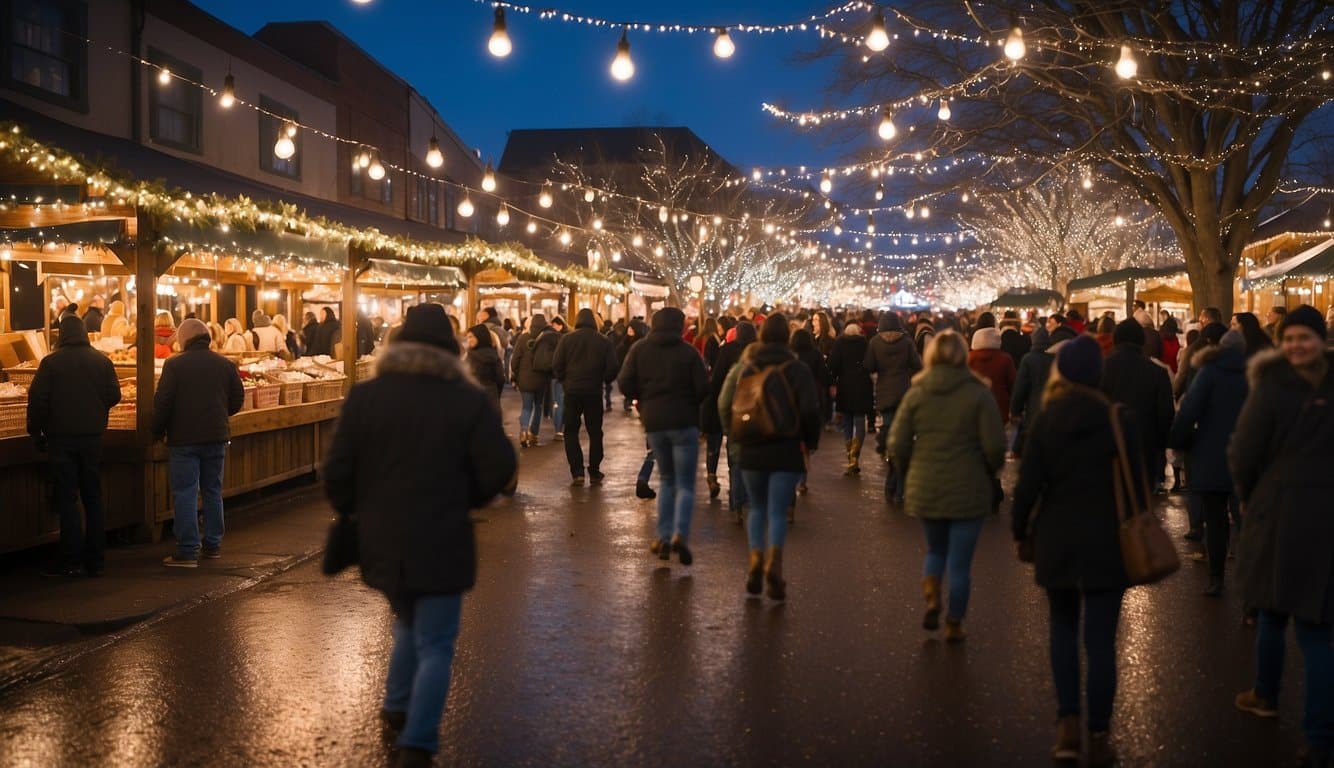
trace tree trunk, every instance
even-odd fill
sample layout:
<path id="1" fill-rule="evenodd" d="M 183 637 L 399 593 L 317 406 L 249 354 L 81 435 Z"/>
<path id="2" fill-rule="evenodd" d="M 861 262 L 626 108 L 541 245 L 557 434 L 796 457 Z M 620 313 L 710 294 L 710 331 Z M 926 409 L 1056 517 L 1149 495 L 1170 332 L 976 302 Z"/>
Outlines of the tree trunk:
<path id="1" fill-rule="evenodd" d="M 1201 237 L 1194 241 L 1179 239 L 1186 261 L 1188 274 L 1193 293 L 1193 309 L 1196 316 L 1203 308 L 1212 307 L 1219 309 L 1225 322 L 1230 318 L 1233 311 L 1237 264 L 1241 254 L 1230 254 L 1219 238 Z"/>

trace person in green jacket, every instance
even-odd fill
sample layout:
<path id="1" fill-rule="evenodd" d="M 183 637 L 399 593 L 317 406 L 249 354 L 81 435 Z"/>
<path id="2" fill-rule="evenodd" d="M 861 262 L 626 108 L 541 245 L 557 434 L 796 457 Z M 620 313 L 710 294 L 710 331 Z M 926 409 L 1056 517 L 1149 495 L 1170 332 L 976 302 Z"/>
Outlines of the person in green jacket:
<path id="1" fill-rule="evenodd" d="M 976 543 L 993 501 L 993 478 L 1004 464 L 1005 438 L 999 410 L 988 386 L 967 367 L 968 345 L 960 334 L 948 330 L 933 337 L 924 356 L 925 369 L 913 378 L 913 385 L 904 396 L 890 429 L 889 448 L 895 466 L 906 466 L 906 512 L 922 520 L 928 547 L 924 570 L 923 592 L 927 608 L 922 627 L 934 631 L 939 625 L 941 579 L 948 573 L 949 601 L 944 639 L 955 642 L 965 639 L 962 624 L 969 598 L 971 564 Z"/>

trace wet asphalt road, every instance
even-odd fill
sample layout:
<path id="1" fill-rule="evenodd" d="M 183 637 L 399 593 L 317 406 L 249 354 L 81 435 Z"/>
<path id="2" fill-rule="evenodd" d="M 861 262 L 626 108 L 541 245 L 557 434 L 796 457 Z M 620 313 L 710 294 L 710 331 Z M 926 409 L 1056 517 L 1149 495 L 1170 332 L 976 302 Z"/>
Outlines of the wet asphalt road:
<path id="1" fill-rule="evenodd" d="M 888 766 L 1046 765 L 1055 707 L 1047 663 L 1045 603 L 1027 568 L 1014 560 L 1004 515 L 988 520 L 976 557 L 966 644 L 949 647 L 919 628 L 919 582 L 923 542 L 916 522 L 885 506 L 880 497 L 882 470 L 868 447 L 861 480 L 841 478 L 841 437 L 827 432 L 787 547 L 788 601 L 748 600 L 742 589 L 746 552 L 745 536 L 719 503 L 709 504 L 701 476 L 691 567 L 663 564 L 646 551 L 654 521 L 654 503 L 633 498 L 634 475 L 644 450 L 637 420 L 609 413 L 605 486 L 571 489 L 559 442 L 524 451 L 519 495 L 479 512 L 480 582 L 468 598 L 437 765 L 509 766 L 883 765 Z M 389 648 L 389 613 L 381 597 L 362 586 L 353 572 L 329 581 L 312 561 L 259 586 L 137 630 L 0 699 L 0 766 L 390 766 L 394 755 L 376 720 Z M 1232 709 L 1233 695 L 1251 684 L 1253 631 L 1240 626 L 1237 598 L 1204 599 L 1205 568 L 1188 562 L 1168 583 L 1128 593 L 1120 632 L 1121 668 L 1113 728 L 1124 766 L 1288 765 L 1300 745 L 1300 655 L 1292 645 L 1280 720 L 1259 721 Z M 1167 518 L 1175 534 L 1185 530 L 1181 497 L 1172 497 Z"/>

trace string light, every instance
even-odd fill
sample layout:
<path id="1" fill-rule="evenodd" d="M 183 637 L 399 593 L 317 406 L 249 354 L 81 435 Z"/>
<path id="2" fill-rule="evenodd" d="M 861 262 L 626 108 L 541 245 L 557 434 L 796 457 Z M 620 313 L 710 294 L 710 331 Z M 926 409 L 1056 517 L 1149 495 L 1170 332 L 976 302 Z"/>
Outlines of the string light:
<path id="1" fill-rule="evenodd" d="M 223 87 L 219 99 L 220 106 L 225 109 L 229 109 L 235 104 L 235 93 L 234 78 L 232 74 L 228 73 L 225 77 Z"/>
<path id="2" fill-rule="evenodd" d="M 889 109 L 885 109 L 878 127 L 878 135 L 882 140 L 887 141 L 894 139 L 897 134 L 897 129 L 893 121 L 891 113 Z"/>
<path id="3" fill-rule="evenodd" d="M 875 223 L 873 214 L 868 214 L 867 219 L 867 233 L 871 234 L 875 234 Z"/>
<path id="4" fill-rule="evenodd" d="M 457 212 L 459 216 L 466 218 L 471 217 L 475 211 L 475 207 L 471 200 L 469 195 L 465 194 L 464 196 L 457 206 Z"/>
<path id="5" fill-rule="evenodd" d="M 883 183 L 879 183 L 876 187 L 874 195 L 876 201 L 878 202 L 883 200 L 885 192 Z"/>
<path id="6" fill-rule="evenodd" d="M 827 172 L 820 177 L 819 188 L 821 192 L 827 195 L 832 191 L 832 179 Z"/>
<path id="7" fill-rule="evenodd" d="M 592 203 L 596 196 L 595 190 L 591 188 L 586 188 L 583 193 L 583 199 L 585 203 Z"/>
<path id="8" fill-rule="evenodd" d="M 617 52 L 610 66 L 610 72 L 613 78 L 621 82 L 629 81 L 635 75 L 635 66 L 630 55 L 630 48 L 628 40 L 628 32 L 623 31 L 621 38 L 617 45 Z"/>
<path id="9" fill-rule="evenodd" d="M 499 227 L 502 228 L 506 227 L 510 221 L 510 214 L 507 204 L 502 203 L 499 208 L 496 215 L 496 222 Z"/>
<path id="10" fill-rule="evenodd" d="M 881 52 L 888 48 L 890 41 L 886 28 L 883 14 L 878 8 L 872 21 L 871 27 L 865 39 L 865 45 L 873 52 Z"/>
<path id="11" fill-rule="evenodd" d="M 1024 41 L 1022 29 L 1017 25 L 1013 26 L 1006 39 L 1004 46 L 1004 54 L 1010 61 L 1017 62 L 1025 57 L 1027 48 Z"/>
<path id="12" fill-rule="evenodd" d="M 506 58 L 512 51 L 512 42 L 507 32 L 504 7 L 496 6 L 494 14 L 493 32 L 488 42 L 488 50 L 493 57 L 500 58 Z"/>
<path id="13" fill-rule="evenodd" d="M 736 52 L 736 47 L 729 34 L 728 29 L 724 27 L 719 29 L 718 33 L 713 46 L 713 51 L 716 57 L 720 59 L 729 59 Z"/>
<path id="14" fill-rule="evenodd" d="M 551 188 L 551 184 L 548 180 L 543 186 L 539 195 L 538 202 L 540 207 L 544 209 L 548 209 L 552 207 L 553 203 L 553 198 Z"/>
<path id="15" fill-rule="evenodd" d="M 386 169 L 380 160 L 378 152 L 376 152 L 368 168 L 368 176 L 375 181 L 379 181 L 385 178 L 386 174 Z"/>
<path id="16" fill-rule="evenodd" d="M 277 158 L 284 160 L 290 159 L 295 153 L 296 147 L 295 148 L 294 138 L 296 134 L 296 128 L 293 124 L 289 122 L 282 128 L 273 148 L 273 152 Z"/>
<path id="17" fill-rule="evenodd" d="M 948 101 L 942 97 L 937 115 L 938 119 L 942 121 L 950 121 L 952 114 Z"/>
<path id="18" fill-rule="evenodd" d="M 425 157 L 425 161 L 430 167 L 438 169 L 444 164 L 444 158 L 437 138 L 433 134 L 428 143 L 428 150 Z"/>
<path id="19" fill-rule="evenodd" d="M 669 216 L 669 209 L 664 205 L 659 207 L 658 216 L 659 222 L 663 224 L 667 223 Z"/>
<path id="20" fill-rule="evenodd" d="M 567 229 L 561 229 L 558 238 L 559 242 L 564 246 L 568 246 L 572 240 L 572 236 Z"/>
<path id="21" fill-rule="evenodd" d="M 536 233 L 538 227 L 536 221 L 530 218 L 528 222 L 526 227 L 526 231 L 530 234 Z"/>
<path id="22" fill-rule="evenodd" d="M 493 193 L 497 187 L 497 183 L 494 171 L 492 165 L 488 162 L 485 168 L 484 174 L 481 182 L 481 186 L 483 190 L 489 193 Z"/>
<path id="23" fill-rule="evenodd" d="M 164 66 L 160 68 L 157 77 L 158 85 L 165 86 L 170 85 L 172 81 L 172 74 L 170 69 Z"/>
<path id="24" fill-rule="evenodd" d="M 1132 79 L 1137 75 L 1138 69 L 1138 64 L 1129 45 L 1120 45 L 1120 57 L 1116 63 L 1114 68 L 1117 75 L 1122 79 Z"/>

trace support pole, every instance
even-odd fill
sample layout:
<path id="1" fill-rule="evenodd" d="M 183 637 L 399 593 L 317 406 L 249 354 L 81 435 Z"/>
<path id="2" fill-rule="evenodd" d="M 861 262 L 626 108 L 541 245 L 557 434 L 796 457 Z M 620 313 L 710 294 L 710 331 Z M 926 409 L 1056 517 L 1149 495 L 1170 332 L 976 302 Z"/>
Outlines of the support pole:
<path id="1" fill-rule="evenodd" d="M 357 248 L 350 248 L 348 256 L 348 268 L 344 275 L 342 287 L 341 320 L 342 355 L 347 386 L 344 392 L 356 383 L 357 337 L 356 328 L 358 306 L 357 302 L 356 277 L 365 261 L 365 254 Z"/>
<path id="2" fill-rule="evenodd" d="M 142 512 L 142 524 L 136 534 L 136 540 L 156 542 L 160 539 L 161 529 L 156 520 L 155 499 L 160 495 L 155 492 L 155 474 L 153 460 L 154 439 L 151 428 L 155 386 L 154 325 L 156 306 L 157 260 L 153 249 L 158 237 L 151 216 L 141 209 L 136 213 L 136 239 L 132 254 L 135 279 L 135 327 L 136 413 L 135 450 L 140 456 L 141 471 L 134 476 L 133 501 Z"/>

